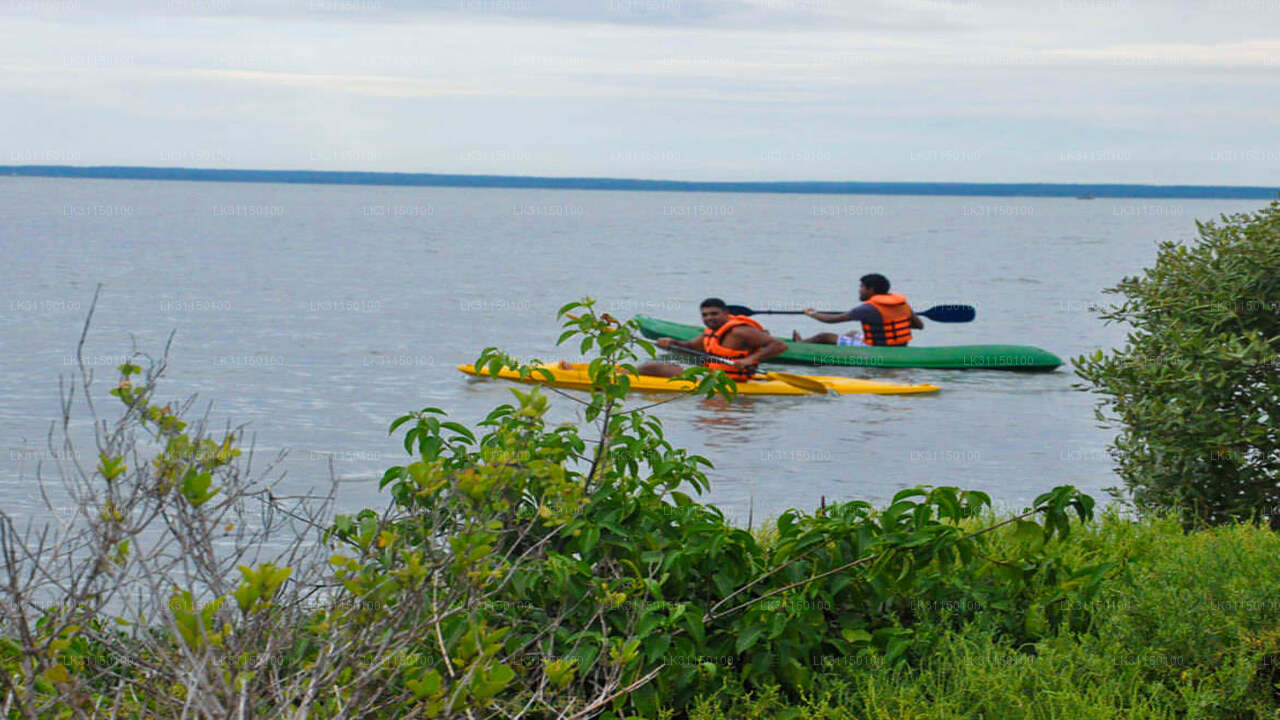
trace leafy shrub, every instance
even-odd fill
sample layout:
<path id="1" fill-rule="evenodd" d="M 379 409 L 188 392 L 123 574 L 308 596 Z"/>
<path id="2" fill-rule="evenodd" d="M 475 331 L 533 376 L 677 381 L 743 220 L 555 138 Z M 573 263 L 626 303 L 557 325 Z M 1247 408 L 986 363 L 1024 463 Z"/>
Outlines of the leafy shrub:
<path id="1" fill-rule="evenodd" d="M 986 495 L 947 487 L 904 489 L 882 511 L 857 501 L 779 516 L 764 542 L 692 496 L 706 490 L 708 461 L 669 444 L 658 420 L 633 403 L 625 370 L 653 350 L 634 326 L 597 313 L 589 300 L 564 306 L 566 340 L 597 356 L 589 366 L 595 388 L 581 403 L 591 437 L 572 424 L 547 423 L 548 398 L 540 390 L 514 391 L 516 403 L 495 408 L 474 430 L 429 407 L 393 421 L 411 461 L 384 473 L 390 507 L 324 519 L 325 505 L 290 504 L 246 473 L 238 431 L 216 435 L 183 419 L 187 406 L 157 402 L 154 389 L 164 365 L 124 364 L 115 394 L 125 408 L 118 422 L 94 424 L 99 463 L 89 469 L 73 461 L 69 400 L 65 403 L 63 476 L 77 515 L 53 534 L 19 532 L 7 517 L 0 518 L 0 556 L 8 593 L 0 598 L 0 679 L 14 714 L 29 717 L 111 713 L 167 717 L 616 717 L 679 710 L 726 679 L 757 691 L 810 692 L 822 669 L 856 662 L 892 668 L 925 660 L 952 627 L 983 610 L 993 617 L 992 632 L 1016 646 L 1078 620 L 1058 608 L 1094 595 L 1110 566 L 1071 561 L 1053 554 L 1076 520 L 1091 518 L 1092 500 L 1064 486 L 1044 494 L 1025 513 L 996 521 Z M 695 367 L 685 374 L 704 393 L 732 396 L 736 386 L 722 374 Z M 528 379 L 546 371 L 488 348 L 476 363 L 492 372 L 513 366 Z M 939 607 L 949 612 L 939 631 L 923 624 Z M 72 391 L 91 401 L 90 373 Z M 993 542 L 1010 533 L 1015 545 Z"/>
<path id="2" fill-rule="evenodd" d="M 719 692 L 700 695 L 688 707 L 692 720 L 725 720 L 741 718 L 867 718 L 905 720 L 988 717 L 1013 718 L 1121 718 L 1139 720 L 1190 718 L 1233 720 L 1274 717 L 1280 702 L 1280 604 L 1273 591 L 1280 572 L 1280 535 L 1251 525 L 1226 526 L 1185 534 L 1177 518 L 1153 518 L 1139 523 L 1109 512 L 1051 548 L 1052 556 L 1074 566 L 1101 562 L 1117 568 L 1093 598 L 1062 601 L 1063 611 L 1084 620 L 1082 625 L 1062 625 L 1029 643 L 1011 643 L 1000 628 L 999 613 L 980 611 L 959 627 L 941 615 L 919 618 L 916 627 L 937 637 L 926 656 L 909 665 L 839 664 L 818 676 L 811 691 L 793 697 L 775 687 L 749 688 L 729 678 Z M 1009 527 L 992 534 L 992 548 L 1014 556 L 1024 541 Z M 1030 602 L 1050 605 L 1057 590 L 1044 587 Z"/>
<path id="3" fill-rule="evenodd" d="M 1108 321 L 1129 323 L 1133 328 L 1123 348 L 1075 358 L 1076 371 L 1104 398 L 1098 417 L 1122 425 L 1113 447 L 1119 473 L 1137 508 L 1148 513 L 1177 508 L 1187 527 L 1199 527 L 1241 519 L 1258 518 L 1280 530 L 1280 310 L 1280 202 L 1255 213 L 1224 217 L 1221 224 L 1201 223 L 1195 244 L 1162 243 L 1155 265 L 1137 277 L 1127 277 L 1111 290 L 1126 299 L 1101 315 Z"/>
<path id="4" fill-rule="evenodd" d="M 206 418 L 189 416 L 191 403 L 158 401 L 157 385 L 166 365 L 166 355 L 154 360 L 138 353 L 120 367 L 120 378 L 110 393 L 121 403 L 121 414 L 110 422 L 96 413 L 92 371 L 84 365 L 63 384 L 62 418 L 48 439 L 53 478 L 41 466 L 36 477 L 49 512 L 20 528 L 6 512 L 0 517 L 0 689 L 5 717 L 182 716 L 230 716 L 235 708 L 276 708 L 275 714 L 307 713 L 333 699 L 316 700 L 316 682 L 353 669 L 348 660 L 379 658 L 371 643 L 353 643 L 353 655 L 315 662 L 316 652 L 329 639 L 311 628 L 329 574 L 323 558 L 310 550 L 320 538 L 319 522 L 330 518 L 326 496 L 310 500 L 274 496 L 269 464 L 260 475 L 249 472 L 242 428 L 210 429 Z M 74 414 L 85 408 L 93 419 L 88 453 Z"/>
<path id="5" fill-rule="evenodd" d="M 514 392 L 519 404 L 500 407 L 479 425 L 487 432 L 479 437 L 430 408 L 398 419 L 391 429 L 407 428 L 404 445 L 416 460 L 385 473 L 396 507 L 381 519 L 372 510 L 339 520 L 335 537 L 358 545 L 360 556 L 340 559 L 344 581 L 370 595 L 409 566 L 439 568 L 435 582 L 456 592 L 457 606 L 436 606 L 423 624 L 436 639 L 418 652 L 442 699 L 467 679 L 449 665 L 464 666 L 478 641 L 466 639 L 492 633 L 491 655 L 507 657 L 497 666 L 507 709 L 526 703 L 563 704 L 570 698 L 592 698 L 588 708 L 655 715 L 661 705 L 678 708 L 727 673 L 754 687 L 780 684 L 796 692 L 811 686 L 814 665 L 855 658 L 892 664 L 907 660 L 918 640 L 911 623 L 921 607 L 964 601 L 999 607 L 1016 637 L 1047 631 L 1050 620 L 1042 609 L 1028 625 L 1022 600 L 1032 587 L 1054 586 L 1083 595 L 1095 590 L 1105 567 L 1066 568 L 1047 560 L 1042 547 L 1070 530 L 1069 510 L 1082 520 L 1091 516 L 1092 500 L 1064 486 L 1042 496 L 1031 511 L 999 523 L 1035 541 L 1036 550 L 995 562 L 982 550 L 987 528 L 964 528 L 991 506 L 986 495 L 947 487 L 906 489 L 882 512 L 861 501 L 834 505 L 812 514 L 790 511 L 779 517 L 767 543 L 726 522 L 720 511 L 687 495 L 706 489 L 705 460 L 670 446 L 657 419 L 623 405 L 629 400 L 626 370 L 649 347 L 632 324 L 619 323 L 586 302 L 567 304 L 564 341 L 580 337 L 580 349 L 599 354 L 589 367 L 595 388 L 583 411 L 600 435 L 588 442 L 575 426 L 545 424 L 546 398 L 540 391 Z M 541 371 L 489 348 L 475 364 L 493 373 L 510 366 L 532 380 Z M 732 392 L 723 374 L 697 369 L 686 372 L 706 392 Z M 394 607 L 399 592 L 420 592 L 416 586 L 402 586 L 376 601 Z"/>

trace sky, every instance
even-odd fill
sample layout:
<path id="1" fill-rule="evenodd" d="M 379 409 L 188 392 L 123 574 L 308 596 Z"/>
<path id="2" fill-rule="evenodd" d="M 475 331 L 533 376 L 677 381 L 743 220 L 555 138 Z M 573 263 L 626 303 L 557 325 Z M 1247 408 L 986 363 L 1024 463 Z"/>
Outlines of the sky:
<path id="1" fill-rule="evenodd" d="M 0 0 L 0 164 L 131 165 L 221 168 L 344 170 L 749 181 L 1101 182 L 1272 186 L 1280 182 L 1280 0 L 448 0 L 110 0 Z"/>

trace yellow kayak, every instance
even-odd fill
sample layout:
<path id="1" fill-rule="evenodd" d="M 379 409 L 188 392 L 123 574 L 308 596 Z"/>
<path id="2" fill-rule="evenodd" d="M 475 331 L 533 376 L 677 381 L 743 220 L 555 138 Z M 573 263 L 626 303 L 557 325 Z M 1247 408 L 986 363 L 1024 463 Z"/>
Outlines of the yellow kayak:
<path id="1" fill-rule="evenodd" d="M 799 377 L 819 382 L 831 392 L 838 394 L 910 394 L 936 392 L 939 386 L 928 384 L 909 385 L 837 376 L 814 376 L 804 375 Z M 504 368 L 498 375 L 502 379 L 551 385 L 567 389 L 590 390 L 592 386 L 586 363 L 573 363 L 568 370 L 557 365 L 542 365 L 554 375 L 554 381 L 548 381 L 540 375 L 533 375 L 527 380 L 522 381 L 517 372 Z M 778 380 L 754 380 L 738 384 L 738 393 L 744 395 L 804 395 L 813 394 L 806 390 Z M 632 376 L 631 389 L 646 392 L 688 392 L 695 387 L 690 381 L 648 376 Z M 470 375 L 478 375 L 473 365 L 458 365 L 459 370 Z M 487 371 L 480 376 L 489 377 Z"/>

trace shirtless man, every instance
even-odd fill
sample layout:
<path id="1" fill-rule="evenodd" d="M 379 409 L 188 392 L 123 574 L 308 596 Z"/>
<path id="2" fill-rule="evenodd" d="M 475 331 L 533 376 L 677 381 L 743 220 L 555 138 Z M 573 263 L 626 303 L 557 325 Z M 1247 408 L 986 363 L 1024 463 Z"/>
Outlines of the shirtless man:
<path id="1" fill-rule="evenodd" d="M 729 314 L 724 302 L 718 298 L 708 298 L 701 303 L 701 316 L 706 329 L 702 335 L 692 341 L 682 341 L 667 337 L 657 338 L 656 345 L 664 350 L 673 347 L 690 349 L 714 355 L 724 361 L 707 360 L 703 363 L 706 367 L 724 371 L 730 378 L 740 382 L 749 380 L 760 362 L 779 355 L 787 349 L 786 344 L 772 337 L 755 321 L 748 317 Z M 683 366 L 668 363 L 648 362 L 638 368 L 639 374 L 663 377 L 674 377 L 685 371 Z"/>

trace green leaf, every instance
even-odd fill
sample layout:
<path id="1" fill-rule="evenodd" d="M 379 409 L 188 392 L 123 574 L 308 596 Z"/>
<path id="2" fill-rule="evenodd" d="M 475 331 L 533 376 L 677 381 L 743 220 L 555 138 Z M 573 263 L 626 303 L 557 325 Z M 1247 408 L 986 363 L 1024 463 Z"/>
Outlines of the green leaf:
<path id="1" fill-rule="evenodd" d="M 1036 523 L 1026 520 L 1019 520 L 1014 523 L 1013 534 L 1015 541 L 1024 546 L 1036 547 L 1042 545 L 1045 538 L 1043 529 Z"/>
<path id="2" fill-rule="evenodd" d="M 402 479 L 406 476 L 407 472 L 405 466 L 393 466 L 385 471 L 382 478 L 379 483 L 379 489 L 383 488 L 388 484 L 394 481 Z"/>
<path id="3" fill-rule="evenodd" d="M 703 619 L 695 613 L 689 613 L 684 616 L 684 625 L 689 634 L 690 638 L 700 647 L 706 645 L 705 625 Z"/>
<path id="4" fill-rule="evenodd" d="M 66 683 L 71 681 L 71 675 L 63 664 L 54 664 L 46 669 L 43 674 L 44 679 L 52 683 Z"/>
<path id="5" fill-rule="evenodd" d="M 125 461 L 123 457 L 109 457 L 105 453 L 101 453 L 99 457 L 100 461 L 98 471 L 106 480 L 111 481 L 123 474 L 127 469 Z"/>
<path id="6" fill-rule="evenodd" d="M 904 637 L 895 637 L 890 639 L 886 647 L 885 654 L 885 661 L 891 663 L 901 657 L 911 645 L 911 639 Z"/>
<path id="7" fill-rule="evenodd" d="M 659 699 L 658 692 L 653 682 L 649 682 L 639 688 L 631 693 L 630 697 L 641 716 L 647 718 L 656 718 L 659 714 Z"/>
<path id="8" fill-rule="evenodd" d="M 210 491 L 213 476 L 208 472 L 196 472 L 194 468 L 186 470 L 181 482 L 181 491 L 183 495 L 193 507 L 199 507 L 220 492 L 222 488 L 216 488 Z"/>
<path id="9" fill-rule="evenodd" d="M 638 637 L 643 638 L 648 635 L 655 629 L 661 626 L 664 622 L 665 618 L 655 610 L 650 609 L 645 611 L 636 626 L 635 635 Z"/>
<path id="10" fill-rule="evenodd" d="M 439 672 L 433 669 L 425 672 L 418 678 L 405 681 L 407 686 L 417 699 L 438 697 L 442 694 L 443 678 Z"/>
<path id="11" fill-rule="evenodd" d="M 764 625 L 753 625 L 738 633 L 735 645 L 735 652 L 740 654 L 754 646 L 765 633 L 767 629 Z"/>
<path id="12" fill-rule="evenodd" d="M 841 635 L 845 641 L 851 644 L 864 643 L 870 643 L 872 639 L 872 634 L 861 628 L 852 629 L 846 628 L 841 630 Z"/>
<path id="13" fill-rule="evenodd" d="M 473 443 L 475 442 L 475 435 L 466 427 L 456 422 L 451 421 L 441 423 L 441 427 L 449 429 Z"/>
<path id="14" fill-rule="evenodd" d="M 921 487 L 917 487 L 907 488 L 900 491 L 894 495 L 890 503 L 891 506 L 896 505 L 901 501 L 907 498 L 915 497 L 928 498 L 928 492 Z"/>
<path id="15" fill-rule="evenodd" d="M 584 528 L 579 539 L 579 548 L 582 553 L 590 553 L 595 547 L 599 540 L 600 532 L 600 527 L 591 525 Z"/>
<path id="16" fill-rule="evenodd" d="M 515 673 L 511 668 L 505 665 L 498 665 L 487 672 L 478 673 L 473 679 L 471 685 L 471 694 L 480 702 L 486 702 L 504 689 L 514 677 Z"/>

